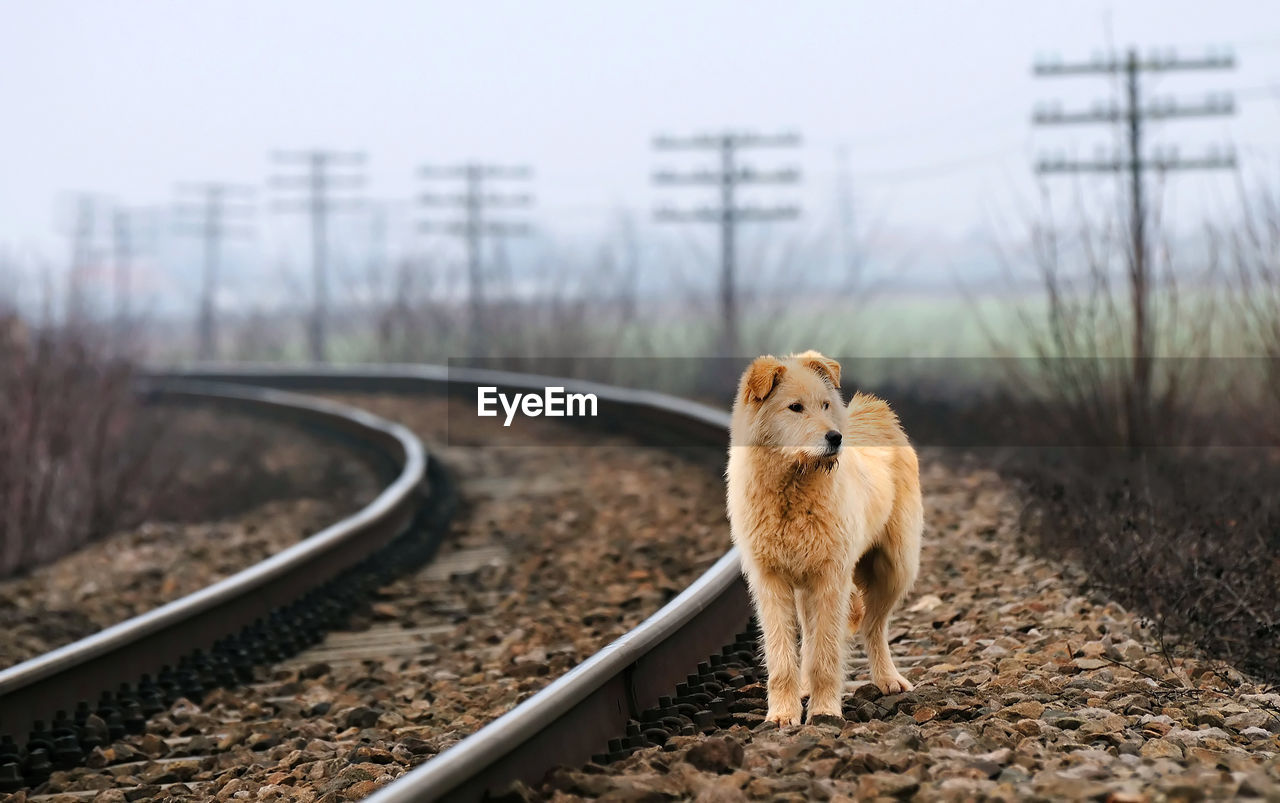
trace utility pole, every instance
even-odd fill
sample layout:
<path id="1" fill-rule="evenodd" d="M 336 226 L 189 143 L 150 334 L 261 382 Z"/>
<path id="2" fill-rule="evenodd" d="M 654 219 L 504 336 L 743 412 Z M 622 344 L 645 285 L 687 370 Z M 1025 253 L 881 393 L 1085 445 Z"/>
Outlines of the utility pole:
<path id="1" fill-rule="evenodd" d="M 115 331 L 117 339 L 122 345 L 129 335 L 134 264 L 142 248 L 138 231 L 146 223 L 145 216 L 151 212 L 140 208 L 116 207 L 112 213 L 112 237 L 114 272 L 114 286 L 113 290 Z"/>
<path id="2" fill-rule="evenodd" d="M 1124 102 L 1097 103 L 1091 111 L 1064 113 L 1057 107 L 1042 107 L 1033 114 L 1034 125 L 1122 124 L 1127 142 L 1126 153 L 1087 161 L 1041 157 L 1036 166 L 1038 174 L 1111 173 L 1128 179 L 1130 242 L 1128 259 L 1132 323 L 1132 393 L 1126 408 L 1129 447 L 1134 450 L 1147 442 L 1150 410 L 1151 372 L 1154 349 L 1150 308 L 1151 285 L 1146 225 L 1148 212 L 1143 180 L 1144 173 L 1153 170 L 1160 174 L 1178 170 L 1234 169 L 1236 165 L 1234 153 L 1220 154 L 1215 150 L 1199 158 L 1179 158 L 1177 150 L 1156 148 L 1148 156 L 1144 151 L 1144 125 L 1145 121 L 1232 115 L 1236 109 L 1231 93 L 1213 93 L 1197 104 L 1182 104 L 1169 99 L 1144 101 L 1141 82 L 1142 74 L 1233 69 L 1236 63 L 1232 55 L 1211 53 L 1201 58 L 1183 59 L 1171 54 L 1143 58 L 1131 47 L 1123 58 L 1114 55 L 1073 64 L 1045 60 L 1035 65 L 1033 72 L 1038 77 L 1097 76 L 1122 76 L 1125 83 Z"/>
<path id="3" fill-rule="evenodd" d="M 657 185 L 702 186 L 719 190 L 719 204 L 685 211 L 661 208 L 654 213 L 658 222 L 693 222 L 718 224 L 720 231 L 720 254 L 721 258 L 720 295 L 722 330 L 718 349 L 720 356 L 735 356 L 739 346 L 737 307 L 736 229 L 740 223 L 791 220 L 799 216 L 799 208 L 795 206 L 760 207 L 739 205 L 737 195 L 739 186 L 751 184 L 796 184 L 801 177 L 794 167 L 765 173 L 739 164 L 739 151 L 749 148 L 776 147 L 799 147 L 802 138 L 797 134 L 764 135 L 726 132 L 721 134 L 686 137 L 659 136 L 654 139 L 653 148 L 662 151 L 687 150 L 710 150 L 719 152 L 719 168 L 680 173 L 669 171 L 654 172 L 653 180 Z"/>
<path id="4" fill-rule="evenodd" d="M 254 189 L 247 186 L 216 182 L 180 183 L 176 189 L 179 199 L 175 205 L 180 232 L 202 238 L 203 245 L 203 260 L 200 298 L 197 325 L 197 355 L 199 360 L 211 360 L 217 357 L 216 301 L 223 239 L 228 236 L 245 236 L 248 232 L 246 228 L 238 227 L 235 218 L 239 217 L 241 221 L 252 212 L 247 206 L 236 205 L 235 200 L 251 197 Z"/>
<path id="5" fill-rule="evenodd" d="M 135 246 L 130 211 L 118 208 L 113 213 L 113 258 L 115 270 L 114 292 L 115 310 L 115 332 L 118 339 L 124 339 L 130 313 L 131 274 Z"/>
<path id="6" fill-rule="evenodd" d="M 64 317 L 67 326 L 77 326 L 85 323 L 89 312 L 85 296 L 89 270 L 95 257 L 94 241 L 102 208 L 106 201 L 102 196 L 86 193 L 79 193 L 72 199 L 72 221 L 70 229 L 71 250 L 66 291 Z"/>
<path id="7" fill-rule="evenodd" d="M 391 260 L 388 235 L 390 203 L 382 202 L 369 205 L 369 240 L 370 244 L 366 266 L 366 275 L 369 310 L 374 326 L 378 359 L 384 361 L 391 360 L 391 343 L 394 332 L 394 313 L 397 303 L 390 273 Z"/>
<path id="8" fill-rule="evenodd" d="M 495 219 L 487 210 L 510 210 L 532 206 L 533 198 L 529 193 L 501 193 L 489 191 L 488 185 L 495 181 L 532 179 L 532 170 L 527 166 L 502 166 L 473 162 L 448 167 L 427 166 L 420 169 L 419 175 L 426 180 L 463 181 L 462 193 L 443 195 L 428 193 L 419 196 L 420 204 L 428 208 L 450 207 L 460 209 L 463 217 L 448 221 L 424 221 L 421 227 L 424 232 L 449 234 L 461 237 L 464 241 L 467 257 L 469 328 L 468 350 L 471 357 L 485 357 L 488 353 L 484 323 L 484 287 L 486 276 L 483 260 L 483 238 L 497 239 L 527 235 L 532 231 L 527 223 Z"/>
<path id="9" fill-rule="evenodd" d="M 276 176 L 273 180 L 275 187 L 301 189 L 307 194 L 305 199 L 278 203 L 276 208 L 281 211 L 305 212 L 310 215 L 311 229 L 313 285 L 313 306 L 308 327 L 308 339 L 311 359 L 316 362 L 327 362 L 328 266 L 327 234 L 329 218 L 333 212 L 356 208 L 360 201 L 334 198 L 335 191 L 363 186 L 364 177 L 348 172 L 365 164 L 365 154 L 315 150 L 310 151 L 280 152 L 273 154 L 273 160 L 280 165 L 301 165 L 304 171 L 301 175 Z M 334 175 L 338 169 L 346 169 L 346 174 Z"/>

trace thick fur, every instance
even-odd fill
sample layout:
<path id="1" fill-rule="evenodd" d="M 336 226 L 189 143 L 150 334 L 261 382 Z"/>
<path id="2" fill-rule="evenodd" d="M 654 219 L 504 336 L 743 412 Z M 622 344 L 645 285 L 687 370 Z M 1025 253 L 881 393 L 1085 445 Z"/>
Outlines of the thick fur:
<path id="1" fill-rule="evenodd" d="M 923 519 L 917 457 L 888 404 L 873 396 L 858 394 L 845 406 L 839 393 L 840 365 L 811 350 L 784 358 L 760 357 L 744 372 L 734 406 L 727 473 L 727 504 L 733 540 L 739 548 L 763 636 L 768 679 L 768 719 L 784 726 L 800 722 L 803 695 L 809 695 L 809 716 L 840 715 L 849 637 L 861 627 L 867 650 L 872 681 L 886 694 L 913 688 L 894 665 L 886 637 L 888 615 L 913 584 L 917 574 Z M 841 443 L 834 448 L 827 435 L 839 431 Z"/>

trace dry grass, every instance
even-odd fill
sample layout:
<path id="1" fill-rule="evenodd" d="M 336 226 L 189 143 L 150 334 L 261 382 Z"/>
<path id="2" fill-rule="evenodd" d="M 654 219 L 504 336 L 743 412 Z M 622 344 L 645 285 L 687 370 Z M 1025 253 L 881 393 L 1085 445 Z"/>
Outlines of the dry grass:
<path id="1" fill-rule="evenodd" d="M 1236 448 L 1216 453 L 1149 453 L 1140 460 L 1082 464 L 1078 455 L 1037 453 L 1034 460 L 1016 461 L 1012 472 L 1025 480 L 1030 502 L 1026 512 L 1025 528 L 1048 553 L 1073 560 L 1086 569 L 1093 584 L 1153 621 L 1166 654 L 1188 645 L 1265 679 L 1280 682 L 1280 602 L 1274 592 L 1280 585 L 1280 503 L 1270 491 L 1280 480 L 1280 450 Z"/>
<path id="2" fill-rule="evenodd" d="M 130 388 L 131 366 L 111 359 L 97 349 L 98 340 L 88 331 L 31 331 L 14 316 L 0 316 L 0 574 L 7 574 L 57 556 L 115 527 L 130 511 L 131 490 L 145 469 L 149 448 L 133 427 L 137 405 Z"/>
<path id="3" fill-rule="evenodd" d="M 1005 465 L 1007 475 L 1020 479 L 1027 494 L 1026 529 L 1046 553 L 1076 562 L 1087 570 L 1091 583 L 1152 620 L 1166 653 L 1191 646 L 1269 680 L 1280 680 L 1280 598 L 1280 509 L 1272 492 L 1280 477 L 1280 449 L 1274 448 L 1280 383 L 1274 370 L 1280 351 L 1280 216 L 1272 202 L 1240 230 L 1218 238 L 1201 275 L 1173 271 L 1170 246 L 1152 226 L 1161 262 L 1143 302 L 1154 320 L 1146 354 L 1134 352 L 1133 288 L 1117 289 L 1114 277 L 1124 275 L 1127 243 L 1111 223 L 1082 224 L 1066 233 L 1050 219 L 1032 226 L 1030 258 L 1045 291 L 1045 307 L 1024 315 L 1018 346 L 1031 343 L 1032 360 L 1011 361 L 1010 396 L 1000 411 L 1027 444 L 1056 447 L 1018 450 Z M 1216 358 L 1215 333 L 1225 328 L 1244 332 L 1246 360 Z M 1179 293 L 1178 276 L 1197 290 L 1194 299 Z M 1232 293 L 1217 293 L 1229 277 Z"/>

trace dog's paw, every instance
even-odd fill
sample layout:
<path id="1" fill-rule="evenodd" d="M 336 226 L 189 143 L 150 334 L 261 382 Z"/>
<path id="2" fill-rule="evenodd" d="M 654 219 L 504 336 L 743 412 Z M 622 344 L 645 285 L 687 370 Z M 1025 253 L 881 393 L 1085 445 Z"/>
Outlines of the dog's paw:
<path id="1" fill-rule="evenodd" d="M 775 723 L 780 727 L 786 727 L 800 724 L 801 712 L 801 708 L 797 706 L 794 708 L 770 708 L 767 713 L 766 717 L 766 721 Z"/>
<path id="2" fill-rule="evenodd" d="M 873 682 L 880 690 L 883 694 L 887 695 L 911 691 L 913 686 L 901 673 L 896 670 L 890 674 L 882 677 L 873 678 Z"/>

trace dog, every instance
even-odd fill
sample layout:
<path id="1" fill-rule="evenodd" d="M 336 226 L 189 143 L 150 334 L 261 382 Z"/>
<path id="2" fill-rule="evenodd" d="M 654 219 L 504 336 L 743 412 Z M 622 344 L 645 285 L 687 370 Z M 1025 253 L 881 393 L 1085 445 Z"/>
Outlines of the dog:
<path id="1" fill-rule="evenodd" d="M 913 687 L 894 665 L 887 639 L 887 618 L 913 584 L 918 572 L 923 515 L 917 456 L 888 403 L 860 392 L 845 406 L 840 393 L 840 363 L 813 350 L 783 358 L 764 356 L 755 359 L 742 376 L 733 408 L 726 478 L 728 515 L 763 637 L 767 674 L 768 720 L 786 726 L 800 723 L 803 697 L 808 696 L 809 721 L 819 716 L 840 717 L 847 641 L 861 626 L 873 683 L 885 694 L 908 691 Z"/>

